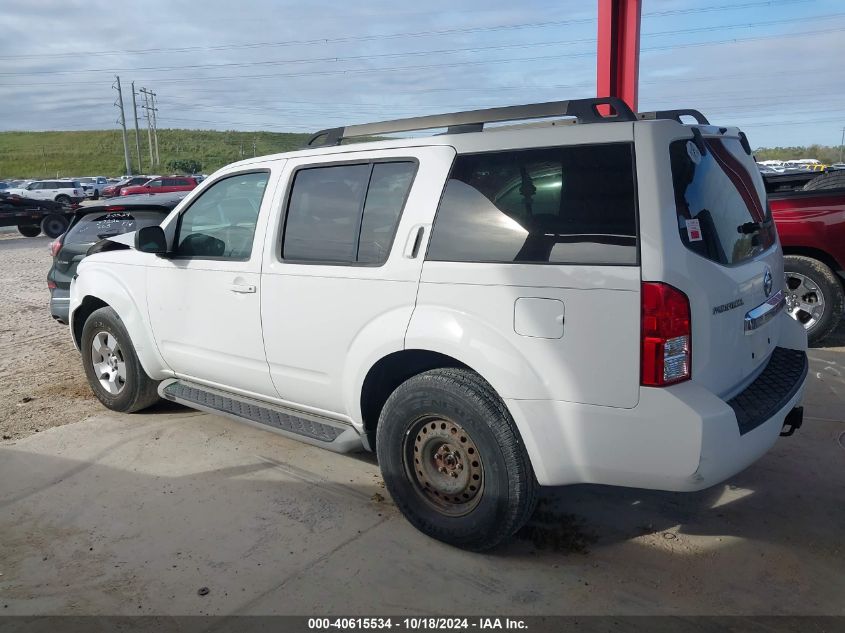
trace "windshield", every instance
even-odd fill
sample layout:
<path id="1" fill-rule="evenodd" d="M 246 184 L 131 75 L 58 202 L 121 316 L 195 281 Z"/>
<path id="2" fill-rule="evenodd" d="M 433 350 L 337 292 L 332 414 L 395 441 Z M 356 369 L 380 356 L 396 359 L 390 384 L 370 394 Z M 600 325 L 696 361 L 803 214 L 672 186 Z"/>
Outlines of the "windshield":
<path id="1" fill-rule="evenodd" d="M 93 243 L 106 238 L 137 230 L 147 226 L 158 225 L 167 216 L 167 212 L 144 211 L 127 212 L 92 213 L 81 218 L 68 232 L 64 240 L 64 244 L 87 243 Z"/>
<path id="2" fill-rule="evenodd" d="M 755 257 L 772 246 L 776 239 L 776 232 L 766 200 L 765 185 L 758 169 L 749 169 L 747 157 L 739 140 L 734 138 L 702 138 L 705 151 L 701 152 L 693 140 L 679 140 L 670 144 L 670 154 L 680 237 L 685 246 L 697 254 L 722 264 L 733 265 Z"/>

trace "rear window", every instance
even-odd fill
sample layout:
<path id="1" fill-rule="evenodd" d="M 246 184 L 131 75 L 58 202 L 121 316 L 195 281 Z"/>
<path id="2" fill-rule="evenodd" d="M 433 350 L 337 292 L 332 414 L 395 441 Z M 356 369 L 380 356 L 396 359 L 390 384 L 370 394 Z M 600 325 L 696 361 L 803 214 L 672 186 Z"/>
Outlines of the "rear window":
<path id="1" fill-rule="evenodd" d="M 64 240 L 64 244 L 85 243 L 92 243 L 110 237 L 137 230 L 147 226 L 158 225 L 168 215 L 163 212 L 145 211 L 93 213 L 83 216 L 68 232 Z"/>
<path id="2" fill-rule="evenodd" d="M 465 262 L 635 265 L 638 260 L 635 183 L 632 146 L 629 142 L 462 155 L 457 157 L 441 201 L 433 228 L 427 260 Z"/>
<path id="3" fill-rule="evenodd" d="M 685 246 L 699 255 L 724 265 L 734 265 L 755 257 L 772 246 L 776 239 L 776 230 L 768 208 L 764 181 L 756 166 L 745 153 L 739 140 L 731 138 L 702 138 L 705 150 L 703 154 L 693 140 L 678 140 L 670 144 L 670 155 L 680 238 Z"/>

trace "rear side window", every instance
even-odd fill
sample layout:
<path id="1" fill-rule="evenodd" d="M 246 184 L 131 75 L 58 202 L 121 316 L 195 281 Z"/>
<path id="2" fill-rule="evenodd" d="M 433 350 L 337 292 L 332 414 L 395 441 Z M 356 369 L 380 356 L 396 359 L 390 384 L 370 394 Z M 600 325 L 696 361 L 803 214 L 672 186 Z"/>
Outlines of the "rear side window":
<path id="1" fill-rule="evenodd" d="M 452 170 L 433 226 L 427 259 L 437 261 L 511 263 L 598 264 L 635 265 L 638 260 L 635 182 L 632 144 L 615 143 L 475 154 L 458 156 Z"/>
<path id="2" fill-rule="evenodd" d="M 312 262 L 380 264 L 387 260 L 402 210 L 416 170 L 416 162 L 398 161 L 350 165 L 339 165 L 301 169 L 296 173 L 289 198 L 282 251 L 282 257 L 287 260 Z"/>
<path id="3" fill-rule="evenodd" d="M 745 154 L 739 139 L 702 137 L 704 152 L 691 140 L 678 140 L 670 144 L 670 157 L 680 237 L 685 246 L 697 254 L 721 264 L 733 265 L 752 258 L 771 247 L 776 240 L 776 231 L 766 200 L 765 184 L 752 158 Z"/>
<path id="4" fill-rule="evenodd" d="M 69 230 L 63 241 L 65 244 L 88 243 L 93 243 L 106 238 L 137 230 L 147 226 L 158 225 L 168 214 L 164 212 L 144 211 L 127 212 L 93 213 L 84 216 Z"/>

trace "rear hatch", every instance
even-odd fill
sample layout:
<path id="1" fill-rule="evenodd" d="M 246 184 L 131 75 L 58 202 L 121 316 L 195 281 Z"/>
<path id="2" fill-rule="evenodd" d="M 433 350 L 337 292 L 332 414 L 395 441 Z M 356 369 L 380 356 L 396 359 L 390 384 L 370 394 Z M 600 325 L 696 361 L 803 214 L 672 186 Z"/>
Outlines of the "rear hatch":
<path id="1" fill-rule="evenodd" d="M 657 162 L 665 167 L 656 178 L 662 200 L 660 217 L 652 218 L 643 211 L 643 280 L 669 282 L 689 297 L 692 326 L 692 379 L 727 400 L 740 391 L 761 372 L 779 340 L 783 295 L 783 261 L 762 178 L 745 139 L 737 129 L 702 126 L 694 128 L 667 121 L 651 124 L 659 129 L 644 145 L 654 149 Z M 650 249 L 648 235 L 651 231 L 663 248 Z M 646 202 L 641 201 L 641 209 L 648 209 Z M 643 188 L 648 191 L 648 176 Z"/>
<path id="2" fill-rule="evenodd" d="M 78 264 L 86 255 L 89 248 L 100 240 L 140 229 L 146 226 L 158 224 L 166 217 L 168 212 L 150 210 L 126 211 L 109 211 L 88 213 L 82 216 L 73 224 L 62 238 L 62 246 L 54 260 L 48 279 L 54 281 L 59 289 L 69 289 Z"/>

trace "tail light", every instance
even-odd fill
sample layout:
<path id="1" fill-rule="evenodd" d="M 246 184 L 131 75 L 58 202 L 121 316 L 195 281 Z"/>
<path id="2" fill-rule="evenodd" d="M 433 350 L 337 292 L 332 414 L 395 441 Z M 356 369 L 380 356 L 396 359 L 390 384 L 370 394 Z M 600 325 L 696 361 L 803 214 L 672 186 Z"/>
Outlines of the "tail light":
<path id="1" fill-rule="evenodd" d="M 643 282 L 641 288 L 641 385 L 646 386 L 664 386 L 687 380 L 691 377 L 691 321 L 689 301 L 684 293 L 668 284 L 653 282 Z"/>
<path id="2" fill-rule="evenodd" d="M 55 258 L 58 254 L 62 246 L 62 240 L 63 239 L 59 238 L 50 243 L 50 250 L 51 256 Z"/>
<path id="3" fill-rule="evenodd" d="M 52 280 L 48 280 L 47 285 L 49 290 L 53 290 L 57 288 L 57 284 L 53 281 Z"/>

